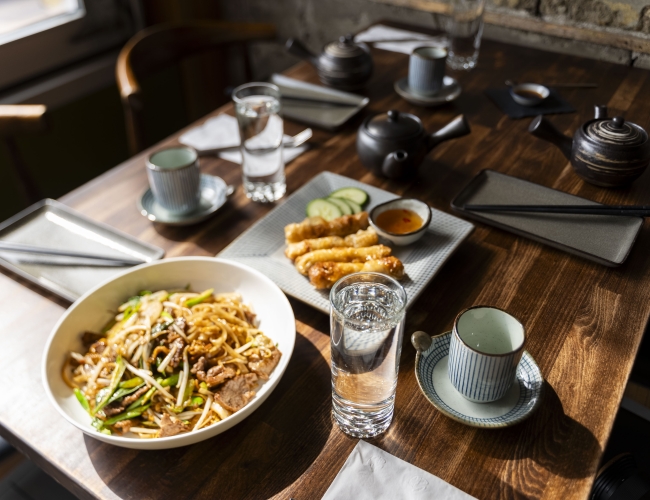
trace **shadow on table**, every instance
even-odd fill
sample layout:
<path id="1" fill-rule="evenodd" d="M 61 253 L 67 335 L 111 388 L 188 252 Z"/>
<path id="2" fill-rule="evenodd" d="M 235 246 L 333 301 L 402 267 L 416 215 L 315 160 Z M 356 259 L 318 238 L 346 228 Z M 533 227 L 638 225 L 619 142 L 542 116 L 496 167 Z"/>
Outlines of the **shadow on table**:
<path id="1" fill-rule="evenodd" d="M 545 383 L 543 400 L 538 411 L 522 424 L 501 430 L 477 433 L 473 443 L 486 454 L 495 458 L 506 460 L 529 458 L 554 475 L 571 479 L 579 479 L 594 474 L 596 465 L 594 458 L 600 455 L 601 449 L 596 437 L 584 426 L 564 413 L 562 404 L 557 394 L 547 381 Z M 516 456 L 512 456 L 512 450 L 517 450 Z"/>
<path id="2" fill-rule="evenodd" d="M 289 365 L 279 384 L 265 402 L 248 418 L 231 429 L 211 439 L 187 447 L 158 451 L 139 451 L 115 447 L 85 436 L 85 444 L 92 463 L 100 478 L 113 493 L 123 499 L 211 499 L 215 498 L 246 499 L 268 498 L 280 492 L 293 483 L 308 469 L 325 446 L 331 430 L 330 371 L 327 361 L 313 344 L 298 333 L 295 348 Z"/>

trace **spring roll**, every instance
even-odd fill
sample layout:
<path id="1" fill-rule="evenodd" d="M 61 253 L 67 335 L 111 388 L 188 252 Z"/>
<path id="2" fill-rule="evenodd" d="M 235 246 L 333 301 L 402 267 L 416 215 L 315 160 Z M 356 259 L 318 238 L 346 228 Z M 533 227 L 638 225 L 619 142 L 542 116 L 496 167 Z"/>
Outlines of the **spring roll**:
<path id="1" fill-rule="evenodd" d="M 318 250 L 313 251 L 301 256 L 296 259 L 295 264 L 298 271 L 303 275 L 307 275 L 310 267 L 319 262 L 362 262 L 381 258 L 390 255 L 391 249 L 384 245 L 374 245 L 374 246 L 359 248 L 337 248 Z"/>
<path id="2" fill-rule="evenodd" d="M 393 256 L 389 256 L 383 258 L 371 260 L 362 263 L 340 262 L 320 262 L 315 264 L 310 268 L 308 273 L 311 284 L 318 289 L 329 289 L 342 277 L 355 272 L 367 271 L 370 272 L 377 272 L 389 275 L 397 279 L 402 279 L 404 275 L 404 267 L 401 261 L 397 258 Z"/>
<path id="3" fill-rule="evenodd" d="M 321 238 L 309 239 L 296 243 L 290 243 L 285 250 L 285 254 L 289 259 L 293 260 L 305 254 L 315 250 L 343 247 L 366 247 L 376 245 L 378 241 L 378 237 L 376 231 L 371 227 L 365 230 L 360 230 L 355 233 L 342 238 L 338 236 L 329 236 Z"/>
<path id="4" fill-rule="evenodd" d="M 310 217 L 299 223 L 294 223 L 290 224 L 285 227 L 285 236 L 287 243 L 295 243 L 307 239 L 311 239 L 329 236 L 338 236 L 342 237 L 356 232 L 360 229 L 366 229 L 369 225 L 367 212 L 360 212 L 359 214 L 347 215 L 327 221 L 321 217 Z"/>

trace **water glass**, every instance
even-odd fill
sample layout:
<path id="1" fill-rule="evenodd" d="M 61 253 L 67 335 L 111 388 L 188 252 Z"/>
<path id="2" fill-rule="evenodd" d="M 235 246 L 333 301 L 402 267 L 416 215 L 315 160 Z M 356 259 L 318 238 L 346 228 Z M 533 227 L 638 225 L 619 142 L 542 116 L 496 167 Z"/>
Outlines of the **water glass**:
<path id="1" fill-rule="evenodd" d="M 331 357 L 333 418 L 345 433 L 357 438 L 369 438 L 384 432 L 392 422 L 405 316 L 406 294 L 402 286 L 391 277 L 378 273 L 362 272 L 343 277 L 333 287 L 330 293 Z"/>
<path id="2" fill-rule="evenodd" d="M 449 51 L 447 62 L 450 68 L 458 70 L 469 70 L 475 67 L 477 63 L 483 27 L 483 16 L 485 4 L 485 0 L 451 0 L 449 6 L 449 16 L 445 17 L 446 30 L 449 40 Z"/>
<path id="3" fill-rule="evenodd" d="M 273 202 L 281 198 L 286 193 L 283 152 L 283 121 L 280 115 L 281 104 L 279 88 L 273 84 L 263 83 L 249 83 L 236 88 L 232 94 L 240 132 L 244 190 L 248 198 L 258 202 Z"/>

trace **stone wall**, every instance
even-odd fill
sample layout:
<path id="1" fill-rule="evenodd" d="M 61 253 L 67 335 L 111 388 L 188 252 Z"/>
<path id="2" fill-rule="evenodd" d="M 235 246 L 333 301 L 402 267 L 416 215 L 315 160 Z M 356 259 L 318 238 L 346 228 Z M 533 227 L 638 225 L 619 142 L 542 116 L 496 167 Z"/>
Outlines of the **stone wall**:
<path id="1" fill-rule="evenodd" d="M 605 60 L 617 63 L 650 68 L 650 40 L 650 0 L 488 0 L 485 32 L 484 37 L 512 43 Z M 338 37 L 341 33 L 356 32 L 382 18 L 430 27 L 438 26 L 439 15 L 422 9 L 436 11 L 435 5 L 441 5 L 441 0 L 237 0 L 221 2 L 222 14 L 225 19 L 244 21 L 271 22 L 277 26 L 281 38 L 300 37 L 313 51 L 319 51 L 323 44 Z M 259 78 L 281 70 L 296 62 L 295 58 L 285 53 L 281 46 L 267 46 L 255 48 L 255 59 Z M 566 28 L 561 36 L 547 35 L 544 27 L 558 26 Z M 571 29 L 592 35 L 576 40 Z M 527 23 L 535 24 L 535 30 L 527 29 Z M 628 37 L 632 42 L 626 43 Z"/>

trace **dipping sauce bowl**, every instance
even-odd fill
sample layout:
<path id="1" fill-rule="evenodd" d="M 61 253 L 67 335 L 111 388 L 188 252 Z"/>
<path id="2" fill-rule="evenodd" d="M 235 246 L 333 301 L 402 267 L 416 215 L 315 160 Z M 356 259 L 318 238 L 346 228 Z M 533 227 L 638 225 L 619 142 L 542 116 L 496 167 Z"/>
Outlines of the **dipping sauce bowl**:
<path id="1" fill-rule="evenodd" d="M 541 104 L 550 94 L 550 90 L 545 86 L 533 83 L 522 83 L 510 87 L 510 95 L 516 103 L 525 106 L 535 106 Z"/>
<path id="2" fill-rule="evenodd" d="M 370 223 L 380 236 L 399 246 L 411 244 L 423 236 L 427 229 L 431 220 L 431 209 L 427 204 L 419 200 L 410 198 L 399 198 L 376 206 L 370 212 Z"/>

